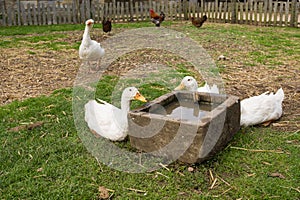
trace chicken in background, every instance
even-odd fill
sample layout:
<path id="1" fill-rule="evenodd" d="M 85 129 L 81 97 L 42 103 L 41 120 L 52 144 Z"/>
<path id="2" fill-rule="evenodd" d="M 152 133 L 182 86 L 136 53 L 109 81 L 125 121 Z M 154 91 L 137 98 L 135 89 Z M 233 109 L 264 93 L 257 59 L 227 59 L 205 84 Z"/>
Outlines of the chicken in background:
<path id="1" fill-rule="evenodd" d="M 200 18 L 196 19 L 193 17 L 191 17 L 191 19 L 192 23 L 195 27 L 200 28 L 207 19 L 207 17 L 208 16 L 204 15 L 199 19 Z"/>
<path id="2" fill-rule="evenodd" d="M 162 11 L 160 12 L 162 13 L 158 14 L 152 9 L 150 9 L 150 16 L 152 23 L 153 23 L 158 27 L 160 27 L 160 24 L 164 21 L 165 17 L 165 15 Z"/>
<path id="3" fill-rule="evenodd" d="M 103 17 L 102 24 L 102 28 L 105 33 L 110 33 L 112 29 L 111 19 L 109 18 L 105 19 L 107 18 Z"/>

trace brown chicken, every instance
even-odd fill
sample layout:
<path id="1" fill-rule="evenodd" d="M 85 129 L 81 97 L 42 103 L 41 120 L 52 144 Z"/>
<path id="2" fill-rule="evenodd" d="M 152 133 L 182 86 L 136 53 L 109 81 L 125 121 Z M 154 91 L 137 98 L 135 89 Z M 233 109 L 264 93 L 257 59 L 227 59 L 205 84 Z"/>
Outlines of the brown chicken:
<path id="1" fill-rule="evenodd" d="M 204 15 L 199 19 L 194 19 L 196 18 L 192 17 L 191 18 L 192 23 L 195 27 L 200 28 L 207 19 L 207 17 L 208 16 Z"/>
<path id="2" fill-rule="evenodd" d="M 108 18 L 107 20 L 105 17 L 103 17 L 102 24 L 103 31 L 106 33 L 110 33 L 112 29 L 111 19 Z"/>
<path id="3" fill-rule="evenodd" d="M 159 27 L 162 22 L 163 22 L 165 18 L 165 14 L 161 11 L 160 15 L 156 13 L 153 9 L 150 9 L 150 17 L 152 22 L 158 27 Z"/>

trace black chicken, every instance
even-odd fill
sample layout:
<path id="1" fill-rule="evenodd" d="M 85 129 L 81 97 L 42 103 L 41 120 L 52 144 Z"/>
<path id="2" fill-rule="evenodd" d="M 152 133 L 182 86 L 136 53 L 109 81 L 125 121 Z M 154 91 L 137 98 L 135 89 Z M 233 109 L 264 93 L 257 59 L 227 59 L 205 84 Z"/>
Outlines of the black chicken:
<path id="1" fill-rule="evenodd" d="M 102 24 L 103 31 L 106 33 L 110 33 L 112 29 L 111 19 L 110 18 L 106 19 L 107 18 L 103 17 Z"/>
<path id="2" fill-rule="evenodd" d="M 204 15 L 199 19 L 194 19 L 196 18 L 192 17 L 191 18 L 192 23 L 195 27 L 200 28 L 207 19 L 207 17 L 208 16 Z"/>

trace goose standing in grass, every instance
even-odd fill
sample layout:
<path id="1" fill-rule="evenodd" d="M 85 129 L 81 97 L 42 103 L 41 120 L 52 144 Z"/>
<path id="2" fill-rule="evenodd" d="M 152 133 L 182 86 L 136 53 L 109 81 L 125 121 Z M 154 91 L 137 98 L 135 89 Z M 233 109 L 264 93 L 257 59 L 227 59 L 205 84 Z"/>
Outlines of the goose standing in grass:
<path id="1" fill-rule="evenodd" d="M 133 87 L 128 87 L 123 91 L 121 99 L 121 109 L 118 108 L 102 100 L 97 100 L 102 103 L 98 103 L 96 100 L 91 100 L 85 104 L 85 121 L 87 122 L 88 126 L 92 131 L 101 136 L 110 140 L 115 141 L 119 141 L 124 140 L 127 135 L 128 123 L 127 114 L 130 109 L 130 101 L 136 99 L 134 100 L 139 100 L 146 103 L 146 100 L 140 93 L 137 88 Z"/>
<path id="2" fill-rule="evenodd" d="M 240 102 L 241 110 L 241 123 L 240 121 L 241 126 L 248 126 L 262 124 L 267 127 L 271 122 L 276 120 L 279 119 L 282 115 L 282 104 L 284 97 L 284 93 L 282 88 L 280 88 L 275 94 L 271 92 L 272 93 L 266 92 L 260 95 L 251 97 L 245 99 Z"/>
<path id="3" fill-rule="evenodd" d="M 93 19 L 90 19 L 85 22 L 85 24 L 86 24 L 83 36 L 82 41 L 79 48 L 79 56 L 85 63 L 90 64 L 91 61 L 97 61 L 97 67 L 96 67 L 98 70 L 100 60 L 104 55 L 105 54 L 105 50 L 101 47 L 100 43 L 94 40 L 91 40 L 90 33 L 91 28 L 93 27 L 94 21 Z"/>

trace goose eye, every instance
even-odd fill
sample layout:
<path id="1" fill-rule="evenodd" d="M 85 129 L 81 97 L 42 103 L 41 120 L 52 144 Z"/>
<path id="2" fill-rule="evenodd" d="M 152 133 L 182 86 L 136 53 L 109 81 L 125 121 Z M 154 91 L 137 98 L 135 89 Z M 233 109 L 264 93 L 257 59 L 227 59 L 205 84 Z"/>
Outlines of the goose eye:
<path id="1" fill-rule="evenodd" d="M 129 89 L 130 93 L 132 90 L 133 89 Z"/>
<path id="2" fill-rule="evenodd" d="M 191 79 L 188 79 L 188 81 L 191 81 Z"/>

